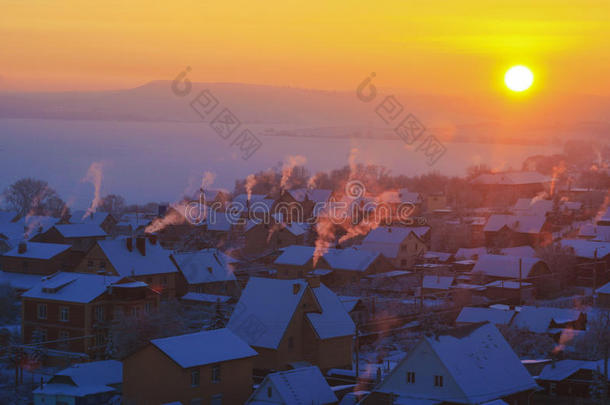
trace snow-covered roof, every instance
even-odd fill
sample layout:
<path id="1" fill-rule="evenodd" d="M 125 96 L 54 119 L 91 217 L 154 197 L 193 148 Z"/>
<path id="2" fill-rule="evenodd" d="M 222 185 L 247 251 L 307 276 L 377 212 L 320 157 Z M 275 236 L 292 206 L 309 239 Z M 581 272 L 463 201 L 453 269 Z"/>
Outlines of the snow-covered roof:
<path id="1" fill-rule="evenodd" d="M 226 255 L 218 249 L 211 248 L 194 252 L 174 253 L 172 256 L 186 280 L 188 284 L 198 284 L 216 282 L 232 281 L 236 280 L 233 270 L 230 265 L 233 259 Z"/>
<path id="2" fill-rule="evenodd" d="M 225 303 L 231 300 L 231 296 L 218 295 L 202 293 L 192 292 L 188 292 L 179 299 L 186 301 L 190 301 L 206 303 L 215 303 L 219 302 L 221 303 Z"/>
<path id="3" fill-rule="evenodd" d="M 251 345 L 256 347 L 277 348 L 305 292 L 309 287 L 307 282 L 301 279 L 289 280 L 251 277 L 243 292 L 227 326 Z M 322 339 L 352 334 L 355 328 L 351 319 L 336 295 L 321 283 L 320 287 L 311 289 L 319 305 L 320 314 L 307 313 L 307 316 L 314 329 Z M 257 327 L 256 331 L 251 330 L 252 325 Z"/>
<path id="4" fill-rule="evenodd" d="M 426 275 L 423 279 L 423 288 L 427 289 L 431 289 L 448 290 L 453 283 L 455 277 L 449 276 L 444 276 Z"/>
<path id="5" fill-rule="evenodd" d="M 471 323 L 490 322 L 496 325 L 509 325 L 516 311 L 490 308 L 474 307 L 464 307 L 461 311 L 456 320 L 457 323 Z"/>
<path id="6" fill-rule="evenodd" d="M 335 293 L 322 284 L 320 286 L 312 288 L 318 303 L 322 309 L 322 313 L 311 312 L 306 315 L 318 336 L 322 339 L 327 339 L 345 336 L 352 336 L 355 332 L 355 326 L 344 306 Z"/>
<path id="7" fill-rule="evenodd" d="M 519 262 L 521 259 L 521 277 L 526 278 L 530 276 L 530 273 L 538 263 L 544 263 L 539 258 L 497 255 L 487 254 L 479 257 L 471 273 L 476 273 L 480 272 L 486 275 L 494 277 L 510 278 L 519 279 Z"/>
<path id="8" fill-rule="evenodd" d="M 275 264 L 292 265 L 305 265 L 313 256 L 316 247 L 311 246 L 291 245 L 281 249 L 282 253 L 278 256 L 274 262 Z"/>
<path id="9" fill-rule="evenodd" d="M 70 222 L 74 224 L 78 223 L 85 224 L 93 224 L 99 226 L 105 221 L 108 216 L 111 216 L 111 214 L 106 212 L 89 212 L 85 210 L 76 210 L 71 213 Z"/>
<path id="10" fill-rule="evenodd" d="M 118 281 L 120 277 L 83 273 L 63 272 L 59 272 L 49 276 L 45 277 L 38 283 L 29 290 L 23 293 L 21 297 L 48 300 L 52 300 L 79 303 L 87 303 L 98 297 L 106 291 L 108 286 Z"/>
<path id="11" fill-rule="evenodd" d="M 522 214 L 516 215 L 495 214 L 490 216 L 484 228 L 484 232 L 494 232 L 498 231 L 505 226 L 514 231 L 519 233 L 536 234 L 541 232 L 546 221 L 546 217 L 543 215 L 526 215 Z"/>
<path id="12" fill-rule="evenodd" d="M 301 188 L 286 191 L 298 202 L 303 202 L 307 199 L 313 202 L 318 203 L 322 203 L 327 202 L 330 197 L 332 193 L 332 190 L 326 189 L 313 189 Z"/>
<path id="13" fill-rule="evenodd" d="M 610 282 L 608 283 L 607 283 L 603 286 L 597 289 L 596 291 L 599 295 L 599 293 L 604 294 L 610 294 Z"/>
<path id="14" fill-rule="evenodd" d="M 19 290 L 28 290 L 41 281 L 44 276 L 40 275 L 19 273 L 0 271 L 0 284 L 8 283 L 12 288 Z"/>
<path id="15" fill-rule="evenodd" d="M 564 209 L 568 210 L 577 211 L 581 209 L 584 203 L 580 202 L 569 201 L 565 201 L 561 203 L 561 207 Z"/>
<path id="16" fill-rule="evenodd" d="M 226 328 L 218 329 L 158 339 L 150 340 L 152 344 L 164 353 L 181 367 L 186 368 L 201 366 L 209 364 L 256 356 L 257 352 L 235 334 Z"/>
<path id="17" fill-rule="evenodd" d="M 450 260 L 453 256 L 453 254 L 445 252 L 433 251 L 427 251 L 424 255 L 424 259 L 429 259 L 438 260 L 442 262 L 446 262 Z"/>
<path id="18" fill-rule="evenodd" d="M 519 172 L 510 172 L 490 173 L 482 174 L 471 181 L 476 184 L 499 185 L 521 185 L 530 184 L 547 183 L 551 181 L 550 177 L 545 176 L 538 172 L 530 171 L 523 171 Z"/>
<path id="19" fill-rule="evenodd" d="M 57 376 L 69 376 L 75 384 L 79 386 L 96 385 L 106 385 L 119 384 L 123 382 L 122 371 L 122 362 L 115 360 L 105 360 L 75 364 L 67 368 L 62 370 L 55 374 Z M 54 381 L 51 378 L 50 382 Z"/>
<path id="20" fill-rule="evenodd" d="M 503 248 L 500 250 L 503 255 L 508 255 L 522 257 L 532 257 L 532 258 L 536 256 L 536 251 L 532 247 L 527 245 L 522 245 L 524 246 L 519 246 Z"/>
<path id="21" fill-rule="evenodd" d="M 454 256 L 455 256 L 456 259 L 473 259 L 476 257 L 487 254 L 487 249 L 484 247 L 478 247 L 474 248 L 459 248 Z"/>
<path id="22" fill-rule="evenodd" d="M 22 253 L 19 252 L 19 246 L 15 247 L 4 254 L 4 256 L 44 260 L 50 259 L 65 251 L 69 250 L 71 246 L 66 244 L 47 243 L 29 242 L 25 242 L 26 251 Z"/>
<path id="23" fill-rule="evenodd" d="M 536 333 L 542 333 L 547 332 L 552 321 L 559 324 L 576 321 L 583 314 L 581 311 L 569 309 L 549 307 L 543 307 L 523 306 L 519 312 L 516 315 L 513 321 L 513 325 Z"/>
<path id="24" fill-rule="evenodd" d="M 332 269 L 348 270 L 355 271 L 366 271 L 371 264 L 380 256 L 380 253 L 361 249 L 357 249 L 353 247 L 342 249 L 329 249 L 323 256 L 323 257 Z"/>
<path id="25" fill-rule="evenodd" d="M 236 222 L 235 216 L 225 212 L 220 212 L 219 211 L 212 213 L 208 214 L 208 217 L 205 222 L 208 231 L 225 232 L 230 232 L 231 228 Z"/>
<path id="26" fill-rule="evenodd" d="M 271 402 L 281 404 L 327 404 L 336 403 L 338 400 L 334 393 L 331 389 L 318 367 L 314 366 L 302 367 L 291 370 L 276 372 L 267 375 L 264 380 L 246 403 L 250 405 L 267 405 Z M 274 394 L 277 394 L 279 398 L 274 398 L 270 401 L 267 394 L 267 387 L 271 387 Z"/>
<path id="27" fill-rule="evenodd" d="M 102 230 L 99 226 L 95 224 L 85 223 L 79 223 L 75 224 L 69 224 L 55 225 L 54 227 L 63 237 L 68 238 L 100 237 L 104 237 L 107 236 L 106 232 Z"/>
<path id="28" fill-rule="evenodd" d="M 591 239 L 597 241 L 601 241 L 610 242 L 610 226 L 604 225 L 585 224 L 580 227 L 578 237 Z"/>
<path id="29" fill-rule="evenodd" d="M 603 374 L 604 366 L 604 360 L 592 361 L 576 360 L 566 359 L 568 360 L 555 361 L 557 362 L 545 366 L 537 378 L 538 380 L 553 381 L 561 381 L 567 378 L 581 370 L 599 371 Z"/>
<path id="30" fill-rule="evenodd" d="M 401 243 L 411 232 L 420 238 L 423 238 L 430 228 L 426 226 L 416 227 L 399 227 L 395 226 L 393 227 L 379 227 L 374 229 L 364 238 L 363 243 L 371 242 L 380 243 Z"/>
<path id="31" fill-rule="evenodd" d="M 436 354 L 458 386 L 470 403 L 479 403 L 496 399 L 515 393 L 537 388 L 537 384 L 522 364 L 517 356 L 495 326 L 489 323 L 485 323 L 461 328 L 433 337 L 424 338 Z M 436 398 L 429 399 L 443 399 L 442 389 Z"/>
<path id="32" fill-rule="evenodd" d="M 533 284 L 527 282 L 523 282 L 507 280 L 496 280 L 485 285 L 485 287 L 492 287 L 499 288 L 516 290 L 533 286 Z"/>
<path id="33" fill-rule="evenodd" d="M 577 257 L 592 259 L 597 255 L 597 258 L 603 258 L 609 254 L 610 254 L 610 242 L 593 241 L 582 239 L 565 239 L 560 241 L 561 246 L 567 248 L 571 248 Z"/>
<path id="34" fill-rule="evenodd" d="M 248 199 L 248 195 L 246 194 L 239 194 L 232 199 L 232 202 L 237 203 L 243 204 L 245 208 Z M 257 202 L 262 201 L 266 199 L 266 195 L 262 194 L 251 194 L 250 198 L 250 202 L 251 204 Z"/>
<path id="35" fill-rule="evenodd" d="M 159 243 L 153 244 L 146 240 L 146 248 L 144 257 L 136 247 L 136 241 L 133 242 L 133 249 L 131 252 L 127 249 L 126 240 L 122 238 L 123 239 L 103 240 L 97 242 L 109 261 L 119 274 L 123 276 L 138 276 L 155 274 L 174 273 L 179 271 L 170 258 L 171 251 L 164 249 Z"/>

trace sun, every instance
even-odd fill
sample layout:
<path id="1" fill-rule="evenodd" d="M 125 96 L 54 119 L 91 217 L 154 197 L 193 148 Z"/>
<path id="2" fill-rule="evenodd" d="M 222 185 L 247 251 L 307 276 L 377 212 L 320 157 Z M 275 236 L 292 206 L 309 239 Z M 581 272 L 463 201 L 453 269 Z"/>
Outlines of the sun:
<path id="1" fill-rule="evenodd" d="M 531 70 L 525 66 L 521 65 L 517 65 L 510 68 L 506 73 L 504 78 L 506 86 L 511 90 L 517 92 L 521 92 L 527 90 L 532 84 L 534 80 L 534 76 Z"/>

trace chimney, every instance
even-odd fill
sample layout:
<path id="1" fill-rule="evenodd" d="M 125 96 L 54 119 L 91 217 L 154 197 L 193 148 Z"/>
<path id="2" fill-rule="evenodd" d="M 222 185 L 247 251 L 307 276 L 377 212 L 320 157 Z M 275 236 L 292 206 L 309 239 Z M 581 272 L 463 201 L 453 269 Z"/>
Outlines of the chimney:
<path id="1" fill-rule="evenodd" d="M 320 287 L 320 277 L 318 276 L 310 276 L 312 277 L 308 277 L 307 280 L 309 287 L 313 288 L 317 288 Z"/>
<path id="2" fill-rule="evenodd" d="M 132 237 L 128 237 L 127 239 L 126 237 L 126 246 L 128 251 L 131 252 L 133 251 L 133 239 Z"/>
<path id="3" fill-rule="evenodd" d="M 296 295 L 299 293 L 301 285 L 297 283 L 296 283 L 294 284 L 293 285 L 293 294 Z"/>
<path id="4" fill-rule="evenodd" d="M 138 249 L 142 256 L 145 256 L 146 254 L 146 238 L 144 237 L 137 237 L 136 240 L 136 248 Z"/>
<path id="5" fill-rule="evenodd" d="M 149 234 L 148 237 L 151 245 L 156 245 L 157 241 L 157 235 L 153 234 Z"/>
<path id="6" fill-rule="evenodd" d="M 24 254 L 27 250 L 27 243 L 24 241 L 20 241 L 18 245 L 18 253 L 20 254 Z"/>

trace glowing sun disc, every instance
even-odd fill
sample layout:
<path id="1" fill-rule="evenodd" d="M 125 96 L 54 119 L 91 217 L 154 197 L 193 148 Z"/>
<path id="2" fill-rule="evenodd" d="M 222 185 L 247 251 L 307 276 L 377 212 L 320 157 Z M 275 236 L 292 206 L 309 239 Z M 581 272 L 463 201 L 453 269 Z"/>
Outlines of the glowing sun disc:
<path id="1" fill-rule="evenodd" d="M 510 67 L 506 73 L 504 78 L 506 86 L 512 91 L 521 92 L 528 89 L 532 84 L 534 80 L 534 75 L 530 69 L 521 65 Z"/>

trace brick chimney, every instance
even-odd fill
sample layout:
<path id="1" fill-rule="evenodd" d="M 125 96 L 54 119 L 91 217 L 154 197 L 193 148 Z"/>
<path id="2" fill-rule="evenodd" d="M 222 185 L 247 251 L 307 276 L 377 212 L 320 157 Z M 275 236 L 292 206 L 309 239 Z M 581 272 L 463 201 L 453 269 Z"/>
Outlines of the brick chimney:
<path id="1" fill-rule="evenodd" d="M 20 241 L 18 245 L 18 253 L 20 254 L 24 254 L 27 250 L 27 243 L 24 241 Z"/>
<path id="2" fill-rule="evenodd" d="M 129 252 L 132 252 L 133 250 L 133 239 L 132 237 L 128 237 L 127 239 L 126 237 L 126 247 Z"/>
<path id="3" fill-rule="evenodd" d="M 146 238 L 144 237 L 137 237 L 136 240 L 136 247 L 143 257 L 144 256 L 146 255 Z"/>
<path id="4" fill-rule="evenodd" d="M 153 234 L 149 234 L 148 236 L 150 244 L 152 245 L 156 245 L 157 241 L 157 235 Z"/>

